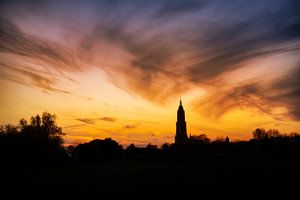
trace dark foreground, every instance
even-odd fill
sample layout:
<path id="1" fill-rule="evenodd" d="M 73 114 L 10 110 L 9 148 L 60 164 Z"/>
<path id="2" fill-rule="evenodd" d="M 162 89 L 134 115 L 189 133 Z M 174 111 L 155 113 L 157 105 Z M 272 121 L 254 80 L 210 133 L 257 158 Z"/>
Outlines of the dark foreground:
<path id="1" fill-rule="evenodd" d="M 300 180 L 300 160 L 299 156 L 244 156 L 211 156 L 213 155 L 191 160 L 187 158 L 182 158 L 178 157 L 171 159 L 128 160 L 108 161 L 96 163 L 72 163 L 52 165 L 45 166 L 36 164 L 32 166 L 21 167 L 16 165 L 11 167 L 6 167 L 1 171 L 4 172 L 1 180 L 9 189 L 30 191 L 35 190 L 54 193 L 59 192 L 81 193 L 92 192 L 100 192 L 104 194 L 112 192 L 138 192 L 145 191 L 152 194 L 161 191 L 174 194 L 193 190 L 196 191 L 200 188 L 210 189 L 225 188 L 232 190 L 236 188 L 240 188 L 246 191 L 257 191 L 271 188 L 275 190 L 285 188 L 291 189 L 298 187 Z"/>
<path id="2" fill-rule="evenodd" d="M 54 115 L 44 112 L 42 116 L 37 115 L 31 117 L 30 123 L 21 118 L 19 126 L 6 125 L 0 128 L 0 198 L 2 200 L 5 193 L 9 193 L 8 200 L 13 195 L 21 195 L 23 200 L 27 196 L 37 195 L 39 199 L 45 199 L 51 195 L 55 197 L 63 193 L 73 196 L 93 194 L 100 199 L 105 196 L 120 195 L 131 197 L 137 196 L 143 198 L 151 196 L 160 197 L 165 193 L 167 197 L 180 195 L 200 197 L 210 195 L 229 196 L 242 191 L 240 198 L 244 199 L 250 195 L 261 193 L 267 194 L 267 199 L 282 192 L 285 200 L 289 194 L 297 193 L 294 199 L 299 199 L 300 173 L 300 133 L 280 134 L 278 130 L 273 129 L 266 131 L 260 128 L 253 130 L 253 140 L 230 142 L 229 138 L 212 141 L 204 134 L 197 136 L 190 137 L 184 143 L 170 144 L 164 144 L 160 148 L 150 144 L 143 148 L 135 147 L 133 143 L 125 149 L 117 142 L 110 138 L 98 139 L 74 146 L 63 147 L 62 128 L 57 126 Z M 258 200 L 262 196 L 253 196 Z"/>

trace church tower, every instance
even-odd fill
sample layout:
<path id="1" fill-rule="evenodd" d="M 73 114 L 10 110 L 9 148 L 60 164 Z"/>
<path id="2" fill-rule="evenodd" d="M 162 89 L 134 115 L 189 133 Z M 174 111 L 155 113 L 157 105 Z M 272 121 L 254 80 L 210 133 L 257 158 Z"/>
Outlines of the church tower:
<path id="1" fill-rule="evenodd" d="M 181 98 L 180 101 L 179 107 L 177 113 L 176 131 L 175 140 L 175 144 L 181 145 L 185 145 L 187 143 L 188 139 L 186 128 L 185 113 L 183 108 Z"/>

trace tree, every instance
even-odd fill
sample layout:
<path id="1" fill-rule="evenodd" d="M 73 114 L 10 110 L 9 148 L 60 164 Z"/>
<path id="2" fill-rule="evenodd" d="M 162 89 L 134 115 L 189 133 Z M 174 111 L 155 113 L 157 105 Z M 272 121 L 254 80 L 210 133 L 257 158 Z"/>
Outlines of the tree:
<path id="1" fill-rule="evenodd" d="M 268 138 L 272 138 L 279 137 L 281 135 L 279 131 L 276 129 L 271 129 L 266 132 L 266 133 L 268 137 Z"/>
<path id="2" fill-rule="evenodd" d="M 27 121 L 23 118 L 22 117 L 19 121 L 19 125 L 21 129 L 21 130 L 27 127 L 28 126 Z"/>
<path id="3" fill-rule="evenodd" d="M 126 151 L 132 151 L 136 149 L 134 148 L 136 148 L 134 144 L 133 143 L 131 144 L 128 146 L 127 145 Z"/>
<path id="4" fill-rule="evenodd" d="M 190 136 L 189 140 L 190 140 L 191 143 L 202 144 L 209 144 L 210 142 L 210 138 L 208 138 L 206 134 L 202 134 L 198 135 L 194 135 Z"/>
<path id="5" fill-rule="evenodd" d="M 212 142 L 215 143 L 223 143 L 227 140 L 223 137 L 216 137 L 214 141 Z"/>
<path id="6" fill-rule="evenodd" d="M 50 113 L 44 112 L 40 118 L 40 115 L 31 116 L 29 125 L 24 118 L 20 119 L 18 126 L 8 125 L 2 126 L 1 130 L 0 145 L 2 152 L 6 152 L 7 159 L 15 160 L 25 160 L 29 161 L 48 160 L 62 160 L 66 158 L 66 153 L 62 145 L 63 141 L 61 136 L 63 135 L 62 128 L 57 125 L 56 120 L 56 116 Z"/>
<path id="7" fill-rule="evenodd" d="M 72 154 L 73 157 L 78 160 L 87 161 L 93 161 L 100 160 L 106 158 L 114 158 L 119 157 L 123 154 L 123 149 L 121 145 L 120 145 L 115 141 L 110 138 L 105 138 L 104 140 L 98 139 L 91 141 L 87 143 L 80 144 L 73 149 Z"/>
<path id="8" fill-rule="evenodd" d="M 41 119 L 39 115 L 34 116 L 36 117 L 32 116 L 31 117 L 31 124 L 33 127 L 40 128 L 41 124 Z"/>
<path id="9" fill-rule="evenodd" d="M 29 126 L 26 120 L 22 118 L 19 122 L 20 133 L 36 144 L 44 145 L 45 146 L 50 145 L 58 147 L 62 146 L 63 140 L 61 136 L 64 135 L 62 131 L 62 128 L 58 126 L 56 120 L 56 116 L 47 112 L 43 112 L 42 117 L 39 116 L 41 115 L 31 116 Z"/>
<path id="10" fill-rule="evenodd" d="M 10 124 L 6 124 L 8 125 L 5 125 L 3 131 L 4 129 L 3 133 L 10 135 L 16 135 L 18 132 L 18 130 L 16 126 Z"/>
<path id="11" fill-rule="evenodd" d="M 48 136 L 50 138 L 54 138 L 54 137 L 63 135 L 62 128 L 57 126 L 56 120 L 56 116 L 46 112 L 44 112 L 42 116 L 42 125 L 41 127 L 46 136 Z M 39 117 L 38 115 L 37 117 Z"/>
<path id="12" fill-rule="evenodd" d="M 291 137 L 300 137 L 300 134 L 296 132 L 292 132 L 288 135 Z"/>
<path id="13" fill-rule="evenodd" d="M 170 144 L 168 143 L 164 143 L 161 147 L 161 149 L 165 152 L 169 152 L 170 150 Z"/>
<path id="14" fill-rule="evenodd" d="M 0 135 L 1 135 L 5 134 L 5 130 L 3 125 L 0 125 Z"/>
<path id="15" fill-rule="evenodd" d="M 225 138 L 225 142 L 226 144 L 230 143 L 230 140 L 228 136 Z"/>
<path id="16" fill-rule="evenodd" d="M 253 139 L 260 140 L 264 140 L 268 138 L 268 136 L 265 130 L 266 129 L 260 128 L 255 129 L 252 133 L 253 135 Z"/>
<path id="17" fill-rule="evenodd" d="M 146 147 L 148 149 L 156 149 L 154 150 L 158 149 L 156 145 L 152 145 L 150 142 Z"/>

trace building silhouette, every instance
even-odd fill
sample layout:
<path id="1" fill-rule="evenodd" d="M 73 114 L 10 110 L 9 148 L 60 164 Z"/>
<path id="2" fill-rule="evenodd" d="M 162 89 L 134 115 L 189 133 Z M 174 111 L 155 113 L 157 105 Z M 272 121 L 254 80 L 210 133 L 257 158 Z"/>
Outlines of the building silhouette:
<path id="1" fill-rule="evenodd" d="M 180 103 L 178 108 L 177 115 L 176 129 L 175 142 L 176 145 L 186 145 L 188 141 L 187 131 L 186 128 L 185 113 L 183 108 L 181 99 L 180 98 Z"/>

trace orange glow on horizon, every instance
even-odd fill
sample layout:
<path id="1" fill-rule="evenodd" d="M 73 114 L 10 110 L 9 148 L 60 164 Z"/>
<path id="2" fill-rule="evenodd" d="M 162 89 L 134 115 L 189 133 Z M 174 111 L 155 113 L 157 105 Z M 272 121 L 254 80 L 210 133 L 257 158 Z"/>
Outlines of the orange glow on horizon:
<path id="1" fill-rule="evenodd" d="M 124 91 L 112 85 L 101 71 L 91 71 L 84 75 L 80 74 L 80 82 L 71 83 L 67 82 L 64 86 L 68 85 L 70 91 L 77 91 L 72 95 L 63 94 L 52 92 L 46 92 L 37 88 L 1 80 L 1 85 L 3 93 L 0 112 L 1 120 L 1 124 L 10 123 L 16 124 L 21 117 L 29 118 L 30 116 L 46 111 L 57 114 L 58 119 L 58 123 L 66 134 L 65 138 L 65 145 L 80 143 L 92 140 L 92 139 L 109 137 L 116 140 L 125 146 L 134 143 L 139 146 L 147 145 L 148 143 L 160 145 L 166 142 L 170 143 L 174 142 L 175 131 L 176 113 L 178 106 L 179 98 L 174 99 L 174 101 L 163 104 L 159 104 L 153 103 L 133 94 Z M 289 132 L 296 131 L 299 126 L 299 122 L 287 121 L 284 122 L 276 120 L 270 116 L 260 112 L 256 109 L 246 108 L 235 109 L 218 118 L 210 118 L 197 112 L 193 106 L 193 101 L 201 95 L 206 96 L 205 90 L 200 89 L 198 90 L 191 90 L 182 97 L 183 101 L 183 105 L 186 113 L 187 129 L 187 133 L 194 135 L 205 133 L 211 138 L 222 137 L 228 136 L 233 140 L 247 140 L 252 137 L 251 132 L 257 127 L 272 128 L 276 127 L 283 132 Z M 287 111 L 283 108 L 279 108 L 273 111 L 282 115 Z M 76 75 L 72 75 L 75 80 L 79 80 Z"/>

